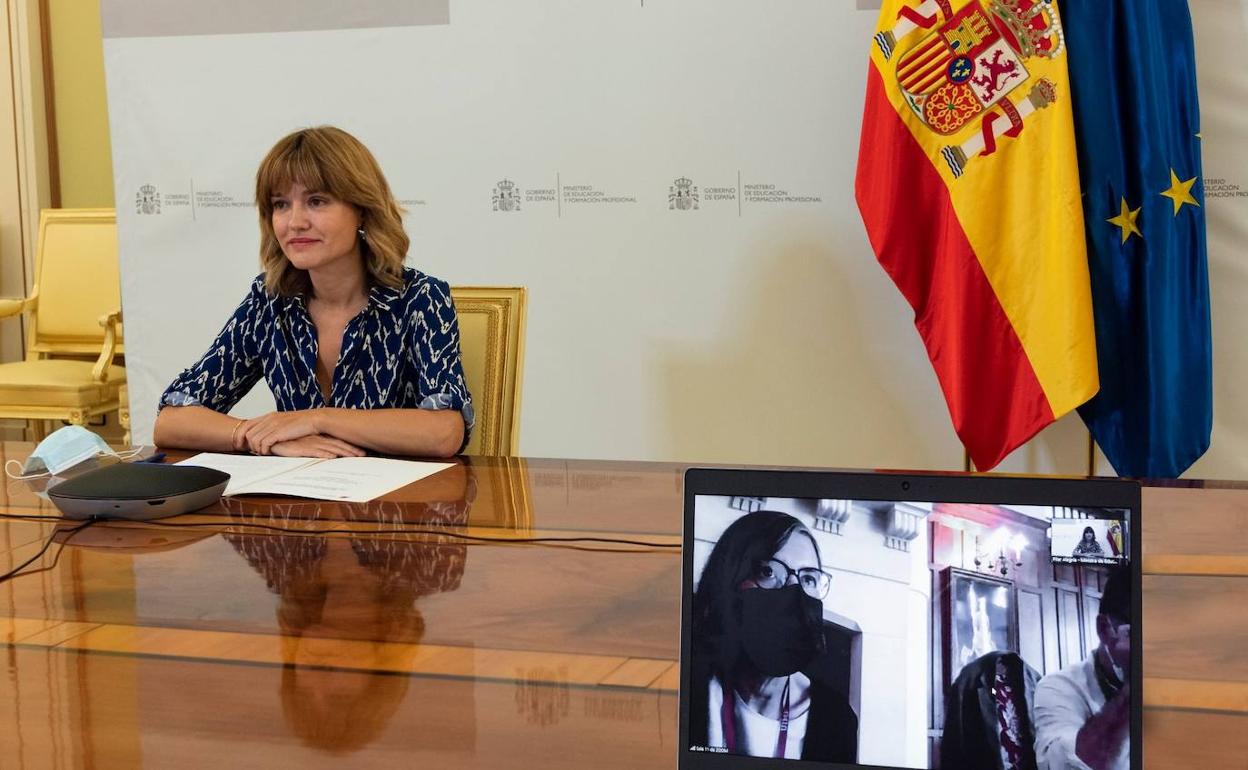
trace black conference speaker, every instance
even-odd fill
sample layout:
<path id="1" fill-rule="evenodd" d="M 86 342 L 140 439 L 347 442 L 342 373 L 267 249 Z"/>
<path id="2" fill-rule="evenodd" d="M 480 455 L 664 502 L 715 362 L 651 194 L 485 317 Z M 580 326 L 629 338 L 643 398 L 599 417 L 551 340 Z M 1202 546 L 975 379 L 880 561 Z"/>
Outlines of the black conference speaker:
<path id="1" fill-rule="evenodd" d="M 146 520 L 172 516 L 200 509 L 216 502 L 224 492 L 230 476 L 222 471 L 202 467 L 145 463 L 119 463 L 94 470 L 65 481 L 49 489 L 47 494 L 57 508 L 68 518 L 85 519 L 96 516 L 137 520 Z"/>

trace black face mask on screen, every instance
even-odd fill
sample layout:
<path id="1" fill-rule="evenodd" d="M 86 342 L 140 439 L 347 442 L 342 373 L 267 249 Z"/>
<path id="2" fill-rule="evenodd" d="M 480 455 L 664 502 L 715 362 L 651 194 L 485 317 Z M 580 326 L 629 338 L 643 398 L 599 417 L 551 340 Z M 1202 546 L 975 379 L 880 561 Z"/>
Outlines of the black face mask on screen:
<path id="1" fill-rule="evenodd" d="M 822 602 L 806 594 L 799 586 L 792 585 L 777 589 L 746 588 L 740 592 L 741 610 L 741 626 L 739 630 L 741 645 L 749 661 L 759 673 L 774 677 L 787 676 L 807 666 L 824 647 L 822 631 Z"/>

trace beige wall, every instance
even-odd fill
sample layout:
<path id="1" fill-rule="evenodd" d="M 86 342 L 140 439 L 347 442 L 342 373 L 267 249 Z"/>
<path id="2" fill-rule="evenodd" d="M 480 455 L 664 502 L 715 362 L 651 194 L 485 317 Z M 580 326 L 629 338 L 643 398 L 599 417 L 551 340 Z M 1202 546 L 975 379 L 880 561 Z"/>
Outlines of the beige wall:
<path id="1" fill-rule="evenodd" d="M 772 351 L 758 307 L 739 303 L 755 315 L 735 314 L 743 358 L 734 360 L 723 350 L 684 349 L 661 338 L 644 343 L 661 349 L 662 372 L 648 374 L 643 386 L 673 414 L 701 414 L 710 431 L 676 431 L 654 409 L 642 419 L 621 421 L 653 454 L 684 459 L 782 461 L 817 464 L 870 464 L 894 466 L 960 468 L 960 452 L 931 374 L 915 378 L 895 365 L 899 362 L 923 368 L 922 350 L 907 320 L 870 332 L 860 325 L 834 323 L 861 310 L 863 288 L 886 284 L 881 272 L 868 260 L 858 275 L 836 275 L 828 256 L 843 245 L 811 249 L 798 242 L 778 257 L 764 284 L 777 316 L 797 306 L 825 338 L 821 342 L 862 354 L 856 359 L 876 362 L 870 370 L 841 371 L 835 362 L 816 363 Z M 62 206 L 114 206 L 109 124 L 105 96 L 99 0 L 48 0 L 59 176 Z M 1241 365 L 1233 349 L 1217 352 L 1218 422 L 1211 451 L 1188 476 L 1243 477 L 1243 418 L 1234 395 Z M 855 406 L 818 413 L 816 420 L 801 410 L 738 415 L 751 392 L 737 373 L 761 355 L 798 374 L 782 402 L 803 404 L 812 390 L 836 391 L 830 402 Z M 1079 473 L 1087 467 L 1087 434 L 1077 417 L 1070 416 L 1048 429 L 1000 466 L 1005 471 Z M 1216 104 L 1234 105 L 1239 99 L 1206 99 L 1205 134 L 1223 141 L 1206 143 L 1207 174 L 1241 181 L 1230 153 L 1243 118 L 1217 114 Z M 1242 38 L 1242 28 L 1226 21 L 1241 10 L 1248 26 L 1248 0 L 1223 0 L 1221 15 L 1195 4 L 1199 52 L 1210 58 L 1234 46 L 1213 37 Z M 1235 281 L 1214 280 L 1215 319 L 1234 317 Z M 740 436 L 772 435 L 772 445 L 759 444 L 756 457 L 718 456 L 724 446 L 740 446 Z M 940 432 L 940 447 L 925 455 L 907 451 L 911 432 Z M 584 428 L 574 420 L 560 420 L 552 441 L 571 447 Z M 890 287 L 885 287 L 894 316 L 903 317 L 908 309 Z M 624 326 L 617 333 L 628 345 L 644 334 L 635 326 Z M 144 62 L 143 81 L 160 77 L 159 64 Z M 544 388 L 530 383 L 525 400 L 541 401 Z M 716 384 L 711 391 L 688 386 L 691 378 Z M 625 402 L 622 413 L 646 412 L 638 403 Z M 1231 211 L 1222 205 L 1222 231 L 1239 231 L 1225 222 Z M 1239 275 L 1239 267 L 1225 264 L 1221 275 Z M 38 0 L 8 0 L 9 4 L 35 6 Z M 531 318 L 530 335 L 546 333 Z M 1219 71 L 1201 61 L 1202 76 Z M 1224 348 L 1233 348 L 1234 335 L 1226 334 Z M 1222 263 L 1237 252 L 1224 248 Z M 1211 265 L 1218 270 L 1219 257 L 1211 253 Z M 1102 458 L 1097 470 L 1110 472 Z M 732 413 L 732 421 L 714 417 Z M 890 404 L 887 394 L 901 394 Z M 600 390 L 593 382 L 584 391 Z M 549 235 L 539 228 L 534 237 Z"/>
<path id="2" fill-rule="evenodd" d="M 54 110 L 61 199 L 61 207 L 110 207 L 114 205 L 113 174 L 105 86 L 100 8 L 98 0 L 48 0 L 51 58 L 55 91 Z"/>

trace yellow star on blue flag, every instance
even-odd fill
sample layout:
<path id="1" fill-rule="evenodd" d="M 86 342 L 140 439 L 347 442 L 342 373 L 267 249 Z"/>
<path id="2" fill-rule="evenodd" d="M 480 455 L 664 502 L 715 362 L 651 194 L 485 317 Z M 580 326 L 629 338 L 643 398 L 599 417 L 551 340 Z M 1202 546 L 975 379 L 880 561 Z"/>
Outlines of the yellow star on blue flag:
<path id="1" fill-rule="evenodd" d="M 1200 205 L 1190 192 L 1198 179 L 1194 177 L 1185 181 L 1180 181 L 1175 171 L 1171 169 L 1170 173 L 1171 179 L 1171 187 L 1159 194 L 1172 200 L 1174 208 L 1174 216 L 1178 215 L 1183 205 L 1187 204 L 1199 207 Z"/>
<path id="2" fill-rule="evenodd" d="M 1124 196 L 1121 200 L 1121 210 L 1119 215 L 1105 221 L 1109 223 L 1121 228 L 1121 241 L 1124 245 L 1132 234 L 1143 238 L 1142 233 L 1137 224 L 1137 220 L 1141 211 L 1141 207 L 1131 210 Z"/>
<path id="3" fill-rule="evenodd" d="M 1204 183 L 1195 45 L 1189 0 L 1060 0 L 1082 185 L 1101 390 L 1078 410 L 1117 474 L 1141 478 L 1177 478 L 1209 449 L 1213 422 L 1212 345 Z"/>

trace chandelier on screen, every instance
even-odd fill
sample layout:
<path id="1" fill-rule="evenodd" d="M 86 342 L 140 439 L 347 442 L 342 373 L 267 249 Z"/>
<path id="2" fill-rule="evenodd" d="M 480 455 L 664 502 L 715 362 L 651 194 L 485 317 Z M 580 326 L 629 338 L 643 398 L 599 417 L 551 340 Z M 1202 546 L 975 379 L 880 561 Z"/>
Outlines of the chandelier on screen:
<path id="1" fill-rule="evenodd" d="M 1003 577 L 1008 576 L 1011 568 L 1015 570 L 1022 567 L 1022 552 L 1027 546 L 1026 537 L 1005 527 L 1000 527 L 985 539 L 979 536 L 975 537 L 975 555 L 973 560 L 976 570 L 992 573 L 998 573 Z"/>

